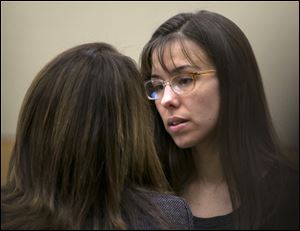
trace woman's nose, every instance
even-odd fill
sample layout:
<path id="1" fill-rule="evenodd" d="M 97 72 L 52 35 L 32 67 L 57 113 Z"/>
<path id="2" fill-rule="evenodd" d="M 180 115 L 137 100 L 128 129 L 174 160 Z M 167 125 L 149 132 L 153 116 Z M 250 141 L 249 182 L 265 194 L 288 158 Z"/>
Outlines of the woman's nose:
<path id="1" fill-rule="evenodd" d="M 177 95 L 172 89 L 168 83 L 165 87 L 162 98 L 161 99 L 161 105 L 167 108 L 172 107 L 177 107 L 179 104 L 178 96 Z"/>

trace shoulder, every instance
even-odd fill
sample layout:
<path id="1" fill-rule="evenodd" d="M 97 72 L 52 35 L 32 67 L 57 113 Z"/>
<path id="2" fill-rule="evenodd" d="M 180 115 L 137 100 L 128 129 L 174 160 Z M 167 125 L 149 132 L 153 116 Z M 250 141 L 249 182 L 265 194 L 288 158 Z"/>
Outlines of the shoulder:
<path id="1" fill-rule="evenodd" d="M 163 209 L 167 211 L 170 211 L 175 213 L 174 215 L 177 213 L 181 213 L 186 215 L 190 215 L 190 209 L 186 202 L 183 198 L 173 195 L 169 194 L 153 193 L 152 194 L 153 198 L 152 196 L 151 200 L 161 207 Z M 176 210 L 177 208 L 177 212 Z"/>
<path id="2" fill-rule="evenodd" d="M 287 162 L 276 166 L 270 169 L 264 178 L 264 179 L 262 183 L 269 187 L 271 189 L 275 189 L 274 191 L 278 193 L 293 193 L 291 192 L 299 191 L 299 170 L 298 165 L 291 164 Z"/>
<path id="3" fill-rule="evenodd" d="M 275 191 L 279 193 L 283 196 L 285 196 L 289 197 L 293 195 L 296 196 L 298 192 L 298 196 L 299 194 L 299 170 L 298 165 L 294 165 L 287 163 L 286 164 L 282 164 L 281 166 L 275 168 L 270 171 L 268 175 L 267 180 L 273 184 L 270 184 L 274 187 Z"/>
<path id="4" fill-rule="evenodd" d="M 147 192 L 148 195 L 151 202 L 155 204 L 173 224 L 178 225 L 184 229 L 192 229 L 193 219 L 193 217 L 190 209 L 188 205 L 184 199 L 180 197 L 173 195 L 169 194 L 165 194 L 151 191 L 152 192 Z"/>
<path id="5" fill-rule="evenodd" d="M 288 166 L 290 167 L 284 167 L 282 171 L 283 176 L 282 177 L 282 181 L 283 183 L 281 187 L 279 203 L 279 210 L 280 208 L 279 214 L 282 219 L 284 226 L 283 228 L 287 227 L 300 229 L 299 228 L 299 172 L 298 167 L 292 167 Z"/>
<path id="6" fill-rule="evenodd" d="M 293 228 L 299 228 L 299 171 L 297 166 L 284 165 L 271 171 L 267 179 L 270 183 L 271 181 L 270 188 L 271 195 L 266 195 L 266 201 L 269 201 L 269 208 L 273 208 L 273 210 L 267 210 L 273 212 L 268 221 L 269 227 L 273 227 L 286 229 Z"/>

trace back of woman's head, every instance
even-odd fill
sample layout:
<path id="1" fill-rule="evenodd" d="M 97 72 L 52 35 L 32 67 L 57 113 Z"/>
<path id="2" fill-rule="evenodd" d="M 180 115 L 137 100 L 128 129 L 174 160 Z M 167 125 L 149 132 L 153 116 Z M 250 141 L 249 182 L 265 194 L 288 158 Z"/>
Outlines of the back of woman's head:
<path id="1" fill-rule="evenodd" d="M 160 166 L 155 154 L 149 123 L 149 114 L 146 99 L 143 93 L 143 83 L 133 60 L 121 54 L 108 44 L 102 43 L 91 43 L 75 47 L 62 53 L 45 66 L 37 76 L 27 93 L 21 111 L 18 124 L 15 144 L 10 165 L 10 175 L 7 187 L 22 194 L 23 202 L 27 201 L 33 208 L 44 207 L 55 213 L 57 218 L 67 227 L 78 228 L 86 226 L 88 216 L 91 223 L 89 228 L 124 228 L 120 207 L 122 196 L 126 188 L 145 186 L 159 190 L 165 189 L 164 180 Z"/>

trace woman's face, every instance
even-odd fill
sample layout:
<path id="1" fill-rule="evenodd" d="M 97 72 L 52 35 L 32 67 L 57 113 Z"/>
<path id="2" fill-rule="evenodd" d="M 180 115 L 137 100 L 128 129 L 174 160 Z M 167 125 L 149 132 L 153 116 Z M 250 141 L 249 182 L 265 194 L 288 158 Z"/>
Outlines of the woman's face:
<path id="1" fill-rule="evenodd" d="M 195 86 L 193 90 L 183 95 L 178 95 L 171 89 L 170 85 L 166 85 L 161 98 L 155 101 L 156 107 L 163 121 L 166 130 L 171 136 L 179 148 L 192 148 L 201 143 L 212 131 L 216 125 L 219 111 L 219 96 L 218 79 L 215 72 L 199 76 L 201 77 L 196 79 Z M 181 43 L 177 41 L 169 43 L 165 49 L 163 61 L 169 71 L 165 72 L 160 63 L 155 49 L 152 56 L 153 67 L 152 65 L 152 78 L 158 78 L 166 81 L 171 79 L 174 73 L 178 74 L 178 72 L 183 73 L 195 72 L 216 69 L 208 58 L 204 50 L 193 42 L 188 40 L 184 40 L 184 47 L 192 63 L 186 57 L 183 51 Z"/>

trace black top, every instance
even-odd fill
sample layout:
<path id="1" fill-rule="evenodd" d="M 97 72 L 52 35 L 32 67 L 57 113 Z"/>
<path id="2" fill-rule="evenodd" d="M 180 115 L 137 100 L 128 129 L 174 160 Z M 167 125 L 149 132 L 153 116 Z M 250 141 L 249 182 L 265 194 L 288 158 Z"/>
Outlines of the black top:
<path id="1" fill-rule="evenodd" d="M 197 230 L 233 230 L 234 228 L 233 221 L 233 217 L 232 219 L 233 214 L 231 213 L 229 214 L 215 217 L 207 218 L 193 217 L 194 229 Z"/>

